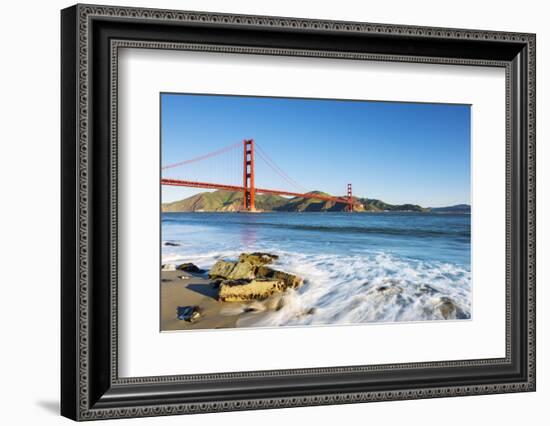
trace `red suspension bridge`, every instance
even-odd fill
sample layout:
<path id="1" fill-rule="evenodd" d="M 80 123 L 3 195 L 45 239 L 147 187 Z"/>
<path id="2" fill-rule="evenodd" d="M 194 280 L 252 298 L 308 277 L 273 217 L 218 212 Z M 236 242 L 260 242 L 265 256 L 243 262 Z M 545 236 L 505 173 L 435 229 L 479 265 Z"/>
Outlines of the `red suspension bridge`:
<path id="1" fill-rule="evenodd" d="M 207 182 L 195 180 L 186 180 L 164 177 L 161 178 L 161 184 L 167 186 L 177 186 L 198 188 L 223 190 L 243 192 L 243 209 L 246 211 L 255 211 L 255 194 L 267 194 L 315 199 L 337 203 L 344 203 L 346 212 L 353 212 L 353 206 L 352 187 L 351 183 L 347 183 L 347 196 L 343 197 L 332 196 L 320 193 L 312 192 L 297 192 L 275 189 L 260 188 L 255 186 L 255 147 L 260 148 L 257 152 L 264 161 L 280 176 L 287 182 L 296 187 L 301 186 L 289 176 L 256 144 L 253 139 L 245 139 L 243 141 L 197 157 L 168 165 L 162 167 L 163 172 L 166 170 L 190 165 L 231 151 L 242 145 L 243 152 L 242 175 L 242 185 L 235 185 Z"/>

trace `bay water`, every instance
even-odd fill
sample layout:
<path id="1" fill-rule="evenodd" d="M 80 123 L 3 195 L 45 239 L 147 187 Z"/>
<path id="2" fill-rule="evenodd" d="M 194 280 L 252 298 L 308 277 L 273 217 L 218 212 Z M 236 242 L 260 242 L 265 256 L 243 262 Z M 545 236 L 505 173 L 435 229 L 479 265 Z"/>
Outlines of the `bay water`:
<path id="1" fill-rule="evenodd" d="M 443 320 L 446 316 L 441 307 L 450 303 L 455 307 L 451 319 L 471 319 L 471 308 L 470 215 L 403 212 L 356 213 L 162 213 L 162 264 L 192 262 L 207 271 L 218 259 L 236 260 L 240 253 L 259 251 L 277 254 L 279 258 L 272 267 L 296 274 L 304 278 L 304 285 L 285 294 L 285 303 L 281 309 L 264 313 L 245 325 L 264 326 L 349 324 L 373 322 L 389 322 Z M 179 245 L 166 245 L 168 241 Z"/>

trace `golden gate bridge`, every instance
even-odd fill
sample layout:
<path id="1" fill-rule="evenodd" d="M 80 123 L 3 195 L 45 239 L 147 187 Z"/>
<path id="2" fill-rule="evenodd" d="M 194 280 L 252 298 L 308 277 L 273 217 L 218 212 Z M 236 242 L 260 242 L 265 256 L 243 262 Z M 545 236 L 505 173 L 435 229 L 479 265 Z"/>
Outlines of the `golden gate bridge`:
<path id="1" fill-rule="evenodd" d="M 352 212 L 353 208 L 352 186 L 350 182 L 347 185 L 347 196 L 343 197 L 332 196 L 313 192 L 295 192 L 277 189 L 268 189 L 255 186 L 255 148 L 259 148 L 257 152 L 271 169 L 272 169 L 285 180 L 295 186 L 300 186 L 277 165 L 259 145 L 255 144 L 254 139 L 246 139 L 236 143 L 194 158 L 163 166 L 163 174 L 165 170 L 186 166 L 229 152 L 238 148 L 242 145 L 243 152 L 242 175 L 242 186 L 185 179 L 179 179 L 164 177 L 161 178 L 161 185 L 168 186 L 174 186 L 233 191 L 238 191 L 243 193 L 243 210 L 252 212 L 255 211 L 255 194 L 267 194 L 315 199 L 345 204 L 345 211 Z"/>

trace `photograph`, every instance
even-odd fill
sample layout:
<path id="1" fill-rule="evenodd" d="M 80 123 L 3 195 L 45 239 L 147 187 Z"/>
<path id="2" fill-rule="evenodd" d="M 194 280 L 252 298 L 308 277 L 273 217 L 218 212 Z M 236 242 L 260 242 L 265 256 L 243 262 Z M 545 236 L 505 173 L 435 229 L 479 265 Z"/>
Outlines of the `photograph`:
<path id="1" fill-rule="evenodd" d="M 472 319 L 470 167 L 471 105 L 359 100 L 316 99 L 173 93 L 160 93 L 161 199 L 160 331 L 254 327 L 321 326 L 379 323 L 463 320 Z"/>

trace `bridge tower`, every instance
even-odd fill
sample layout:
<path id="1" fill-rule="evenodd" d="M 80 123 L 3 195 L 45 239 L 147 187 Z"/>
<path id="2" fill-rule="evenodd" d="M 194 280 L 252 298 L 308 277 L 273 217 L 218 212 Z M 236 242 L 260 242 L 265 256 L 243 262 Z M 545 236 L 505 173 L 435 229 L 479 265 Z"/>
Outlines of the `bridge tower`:
<path id="1" fill-rule="evenodd" d="M 254 196 L 255 198 L 254 175 L 254 142 L 253 138 L 248 140 L 243 140 L 243 149 L 244 153 L 243 164 L 243 183 L 244 193 L 243 206 L 246 211 L 255 211 Z"/>
<path id="2" fill-rule="evenodd" d="M 353 184 L 349 183 L 347 185 L 347 195 L 348 205 L 346 210 L 349 212 L 353 212 L 353 208 L 352 189 L 352 185 Z"/>

